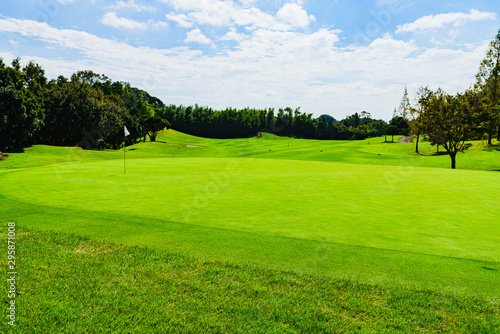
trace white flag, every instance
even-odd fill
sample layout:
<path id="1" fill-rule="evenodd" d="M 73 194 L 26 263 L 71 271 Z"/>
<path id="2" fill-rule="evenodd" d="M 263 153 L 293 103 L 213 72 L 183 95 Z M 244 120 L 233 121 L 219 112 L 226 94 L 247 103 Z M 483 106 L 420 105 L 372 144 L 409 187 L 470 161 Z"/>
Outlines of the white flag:
<path id="1" fill-rule="evenodd" d="M 125 137 L 131 134 L 129 132 L 127 129 L 125 125 L 124 127 L 124 131 Z"/>

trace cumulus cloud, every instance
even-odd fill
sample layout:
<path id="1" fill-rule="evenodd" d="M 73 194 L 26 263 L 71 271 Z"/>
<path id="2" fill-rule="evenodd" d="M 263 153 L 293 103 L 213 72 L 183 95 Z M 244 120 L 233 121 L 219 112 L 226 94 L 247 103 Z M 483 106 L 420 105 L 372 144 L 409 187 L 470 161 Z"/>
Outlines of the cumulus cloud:
<path id="1" fill-rule="evenodd" d="M 189 12 L 186 14 L 179 14 L 185 16 L 171 16 L 170 19 L 180 21 L 187 26 L 187 22 L 200 25 L 207 25 L 220 27 L 225 26 L 231 27 L 235 25 L 242 26 L 250 30 L 261 28 L 276 30 L 288 30 L 292 27 L 299 27 L 306 26 L 315 16 L 309 15 L 299 5 L 295 4 L 285 5 L 281 10 L 281 19 L 262 11 L 258 8 L 250 6 L 251 1 L 244 2 L 239 6 L 232 1 L 224 0 L 163 0 L 175 9 Z"/>
<path id="2" fill-rule="evenodd" d="M 166 17 L 168 20 L 176 22 L 180 27 L 185 28 L 189 28 L 193 26 L 193 22 L 184 14 L 176 14 L 172 12 L 171 13 L 166 15 Z"/>
<path id="3" fill-rule="evenodd" d="M 185 42 L 188 43 L 192 43 L 207 44 L 212 46 L 213 47 L 214 45 L 211 39 L 202 34 L 201 30 L 199 29 L 196 29 L 189 31 L 186 36 Z"/>
<path id="4" fill-rule="evenodd" d="M 454 27 L 463 26 L 469 22 L 486 20 L 491 19 L 496 19 L 496 14 L 489 12 L 481 12 L 472 8 L 470 13 L 451 13 L 425 16 L 418 19 L 414 22 L 401 25 L 397 27 L 396 33 L 409 32 L 422 32 L 442 28 L 448 25 L 453 25 Z"/>
<path id="5" fill-rule="evenodd" d="M 311 21 L 315 21 L 315 17 L 312 15 L 308 15 L 307 11 L 303 9 L 300 5 L 293 3 L 286 3 L 277 13 L 277 17 L 281 20 L 289 24 L 294 27 L 303 28 L 307 27 Z"/>
<path id="6" fill-rule="evenodd" d="M 115 28 L 138 29 L 143 29 L 143 30 L 147 28 L 147 24 L 143 22 L 140 22 L 125 18 L 122 18 L 118 17 L 116 12 L 111 12 L 107 13 L 102 17 L 101 22 L 105 25 L 110 26 Z"/>

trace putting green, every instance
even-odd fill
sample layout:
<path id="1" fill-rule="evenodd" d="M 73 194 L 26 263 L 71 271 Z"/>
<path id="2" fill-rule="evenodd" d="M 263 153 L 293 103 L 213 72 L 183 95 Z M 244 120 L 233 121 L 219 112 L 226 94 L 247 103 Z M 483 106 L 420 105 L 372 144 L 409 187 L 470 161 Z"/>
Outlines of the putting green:
<path id="1" fill-rule="evenodd" d="M 12 172 L 3 175 L 0 190 L 4 196 L 22 202 L 81 211 L 103 212 L 157 219 L 216 228 L 346 244 L 489 261 L 499 261 L 500 228 L 498 222 L 500 215 L 500 174 L 493 172 L 386 166 L 377 166 L 307 161 L 231 158 L 159 158 L 129 160 L 125 176 L 121 160 L 112 160 L 75 164 L 61 164 Z"/>

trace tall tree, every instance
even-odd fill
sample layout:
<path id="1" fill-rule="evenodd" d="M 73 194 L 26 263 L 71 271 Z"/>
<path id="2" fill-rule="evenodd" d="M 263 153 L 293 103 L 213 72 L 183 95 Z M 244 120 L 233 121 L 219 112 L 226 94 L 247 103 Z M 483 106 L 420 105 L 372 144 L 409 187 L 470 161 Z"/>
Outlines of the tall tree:
<path id="1" fill-rule="evenodd" d="M 500 109 L 499 105 L 500 101 L 500 30 L 499 30 L 494 40 L 490 44 L 485 57 L 481 62 L 478 74 L 476 76 L 477 81 L 476 84 L 481 90 L 485 96 L 487 101 L 486 107 L 489 115 L 490 115 L 489 120 L 485 121 L 483 119 L 483 125 L 488 132 L 489 138 L 489 143 L 491 146 L 492 129 L 497 129 L 497 140 L 500 140 Z"/>
<path id="2" fill-rule="evenodd" d="M 403 118 L 408 121 L 409 120 L 410 112 L 410 106 L 411 108 L 410 101 L 409 101 L 407 88 L 405 86 L 405 90 L 399 106 L 397 110 L 395 109 L 394 113 L 393 118 L 398 116 Z"/>
<path id="3" fill-rule="evenodd" d="M 426 107 L 433 93 L 428 87 L 421 87 L 417 92 L 416 98 L 416 102 L 415 107 L 410 107 L 409 113 L 410 115 L 410 128 L 412 133 L 416 135 L 416 143 L 415 152 L 419 155 L 419 142 L 420 136 L 425 128 Z"/>

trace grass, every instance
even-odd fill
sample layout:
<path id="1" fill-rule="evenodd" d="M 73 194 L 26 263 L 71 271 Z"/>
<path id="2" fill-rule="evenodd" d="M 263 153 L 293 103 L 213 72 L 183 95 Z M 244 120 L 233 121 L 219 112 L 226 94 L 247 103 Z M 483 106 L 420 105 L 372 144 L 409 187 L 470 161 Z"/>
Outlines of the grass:
<path id="1" fill-rule="evenodd" d="M 139 247 L 134 247 L 98 242 L 66 233 L 21 230 L 18 243 L 22 246 L 19 258 L 20 265 L 18 270 L 24 273 L 19 285 L 18 303 L 26 306 L 20 309 L 18 328 L 29 328 L 29 333 L 191 333 L 196 332 L 229 333 L 251 332 L 256 333 L 409 333 L 451 332 L 474 333 L 496 333 L 499 327 L 498 306 L 473 297 L 456 297 L 428 290 L 393 289 L 382 286 L 362 284 L 348 280 L 276 270 L 211 260 L 206 260 Z M 3 322 L 0 329 L 8 330 Z"/>
<path id="2" fill-rule="evenodd" d="M 257 297 L 233 301 L 247 306 L 236 313 L 223 307 L 228 302 L 215 289 L 224 282 L 211 277 L 199 280 L 187 274 L 185 281 L 198 287 L 192 302 L 204 306 L 200 309 L 182 304 L 182 313 L 166 307 L 162 317 L 157 311 L 163 308 L 140 306 L 142 300 L 151 300 L 142 286 L 158 285 L 158 289 L 171 289 L 172 282 L 166 283 L 149 271 L 150 278 L 134 265 L 129 274 L 142 278 L 100 288 L 102 293 L 121 297 L 108 302 L 102 309 L 121 307 L 116 301 L 127 299 L 129 290 L 140 290 L 131 305 L 136 312 L 121 311 L 113 315 L 131 332 L 152 331 L 156 322 L 182 331 L 219 332 L 396 332 L 420 331 L 498 332 L 498 303 L 500 299 L 499 224 L 500 209 L 496 200 L 500 194 L 500 156 L 498 146 L 486 147 L 476 141 L 470 151 L 457 157 L 459 170 L 449 170 L 449 156 L 433 156 L 436 149 L 425 143 L 421 144 L 421 156 L 414 153 L 412 144 L 383 143 L 383 137 L 355 142 L 294 139 L 265 134 L 260 138 L 221 140 L 197 138 L 170 130 L 158 136 L 158 142 L 139 143 L 128 148 L 127 174 L 123 175 L 123 151 L 87 151 L 65 147 L 33 146 L 0 162 L 0 222 L 14 221 L 29 234 L 37 237 L 24 239 L 21 244 L 28 249 L 36 242 L 44 251 L 26 251 L 22 261 L 46 268 L 44 276 L 59 271 L 45 263 L 61 257 L 64 266 L 77 259 L 70 256 L 66 259 L 55 244 L 74 243 L 91 243 L 110 250 L 93 257 L 82 257 L 71 270 L 84 270 L 98 259 L 104 269 L 116 262 L 126 269 L 133 263 L 130 256 L 120 263 L 111 254 L 117 250 L 192 261 L 195 272 L 208 263 L 211 270 L 226 273 L 228 267 L 241 276 L 240 285 L 246 291 L 255 286 L 254 275 L 266 286 L 260 286 L 264 300 L 271 300 L 264 309 Z M 363 308 L 349 315 L 329 303 L 326 311 L 313 305 L 302 306 L 307 298 L 318 299 L 322 293 L 327 298 L 362 298 Z M 266 277 L 291 275 L 311 288 L 310 296 L 299 286 L 282 287 L 290 293 L 280 302 Z M 88 332 L 90 324 L 105 323 L 107 315 L 102 314 L 89 323 L 85 317 L 63 322 L 64 332 Z M 438 315 L 415 310 L 412 295 L 446 306 Z M 75 302 L 71 306 L 59 295 L 46 296 L 52 308 L 69 310 L 58 320 L 71 319 L 71 312 L 79 309 Z M 65 276 L 65 282 L 77 290 L 87 286 L 81 274 Z M 170 300 L 172 308 L 182 302 L 186 295 L 174 294 L 172 298 L 154 295 L 158 305 Z M 292 314 L 279 316 L 285 305 L 297 305 Z M 115 280 L 116 269 L 94 282 Z M 54 319 L 40 316 L 44 333 Z M 224 291 L 234 297 L 242 292 L 232 286 Z M 400 296 L 399 306 L 385 309 L 396 296 Z M 31 299 L 25 303 L 33 308 L 39 307 L 40 300 Z M 216 294 L 212 299 L 196 299 L 211 291 Z M 140 307 L 150 320 L 136 318 Z M 388 291 L 378 299 L 371 295 L 379 290 Z M 39 278 L 29 276 L 25 284 L 34 284 Z M 25 254 L 48 254 L 43 259 Z M 337 288 L 330 292 L 323 281 Z M 458 322 L 458 308 L 465 312 Z M 84 305 L 95 303 L 92 296 Z M 131 323 L 142 323 L 135 330 Z"/>

